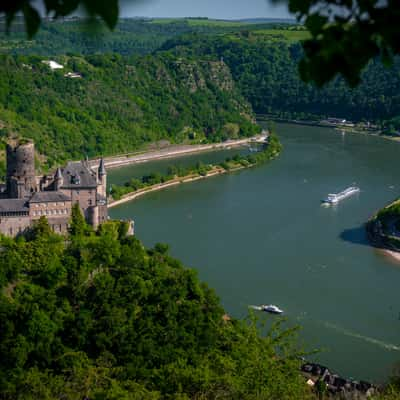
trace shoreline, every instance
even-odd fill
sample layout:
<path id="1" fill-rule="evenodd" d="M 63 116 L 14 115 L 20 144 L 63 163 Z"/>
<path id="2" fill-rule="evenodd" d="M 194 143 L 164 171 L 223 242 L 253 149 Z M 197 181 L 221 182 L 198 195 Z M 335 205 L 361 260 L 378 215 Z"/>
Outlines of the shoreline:
<path id="1" fill-rule="evenodd" d="M 191 145 L 176 145 L 167 147 L 163 149 L 147 151 L 137 154 L 132 153 L 121 156 L 104 157 L 105 166 L 107 169 L 111 169 L 120 167 L 148 162 L 163 159 L 176 158 L 184 156 L 209 151 L 227 149 L 234 147 L 239 147 L 251 143 L 263 143 L 268 137 L 268 133 L 264 130 L 261 134 L 247 138 L 228 141 L 219 143 Z M 98 167 L 100 159 L 90 160 L 90 166 L 94 168 Z"/>
<path id="2" fill-rule="evenodd" d="M 328 128 L 347 133 L 354 134 L 358 134 L 372 136 L 396 142 L 400 142 L 400 136 L 392 136 L 387 134 L 381 133 L 376 129 L 372 129 L 369 131 L 363 130 L 356 127 L 343 126 L 339 125 L 334 125 L 324 124 L 317 121 L 311 121 L 294 120 L 277 118 L 273 118 L 268 119 L 262 115 L 256 119 L 258 120 L 265 121 L 271 120 L 278 123 L 290 124 L 304 126 L 310 126 L 315 127 Z"/>
<path id="3" fill-rule="evenodd" d="M 397 252 L 393 250 L 385 249 L 387 248 L 381 248 L 383 249 L 379 249 L 384 253 L 384 255 L 390 258 L 398 263 L 400 263 L 400 252 Z"/>
<path id="4" fill-rule="evenodd" d="M 133 187 L 127 186 L 127 190 L 133 191 L 122 193 L 117 191 L 117 195 L 122 197 L 114 200 L 110 195 L 108 205 L 109 209 L 131 201 L 147 193 L 161 190 L 181 184 L 191 182 L 241 170 L 251 168 L 262 163 L 273 160 L 280 154 L 282 147 L 278 139 L 273 135 L 267 134 L 256 136 L 257 141 L 264 144 L 263 150 L 251 159 L 244 158 L 233 161 L 229 164 L 225 165 L 211 165 L 207 171 L 197 169 L 187 170 L 185 176 L 175 176 L 165 181 L 159 179 L 155 184 L 143 187 L 139 189 L 135 190 L 137 186 Z M 244 140 L 235 141 L 236 144 L 242 144 Z M 254 138 L 247 138 L 245 140 L 254 142 Z"/>
<path id="5" fill-rule="evenodd" d="M 380 228 L 378 228 L 375 219 L 376 213 L 366 224 L 365 226 L 367 237 L 371 247 L 373 247 L 380 253 L 386 257 L 390 258 L 392 261 L 396 261 L 397 264 L 400 263 L 400 251 L 396 250 L 393 245 L 390 245 L 387 241 L 387 237 L 382 235 Z"/>
<path id="6" fill-rule="evenodd" d="M 226 170 L 222 168 L 217 167 L 217 168 L 209 172 L 205 176 L 199 175 L 189 175 L 184 177 L 176 178 L 173 180 L 163 183 L 158 184 L 126 194 L 125 196 L 118 200 L 112 201 L 108 203 L 108 209 L 112 208 L 131 201 L 148 193 L 159 191 L 166 189 L 170 187 L 176 186 L 181 184 L 193 182 L 198 180 L 205 179 L 216 176 L 249 168 L 252 166 L 246 167 L 241 166 L 230 170 Z"/>

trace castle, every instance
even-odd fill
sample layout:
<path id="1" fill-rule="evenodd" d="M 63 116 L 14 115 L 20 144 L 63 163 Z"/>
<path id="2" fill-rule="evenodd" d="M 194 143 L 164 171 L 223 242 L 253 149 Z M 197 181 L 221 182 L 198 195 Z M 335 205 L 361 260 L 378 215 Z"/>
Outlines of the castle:
<path id="1" fill-rule="evenodd" d="M 7 172 L 5 185 L 0 185 L 0 233 L 9 236 L 16 236 L 31 227 L 33 223 L 42 216 L 46 217 L 51 228 L 58 233 L 63 233 L 67 232 L 73 204 L 78 204 L 87 222 L 95 228 L 108 218 L 106 191 L 106 182 L 107 176 L 103 160 L 102 159 L 96 171 L 92 170 L 88 162 L 70 162 L 63 168 L 58 168 L 54 175 L 35 176 L 35 159 L 34 142 L 27 140 L 19 140 L 8 144 L 6 150 Z"/>

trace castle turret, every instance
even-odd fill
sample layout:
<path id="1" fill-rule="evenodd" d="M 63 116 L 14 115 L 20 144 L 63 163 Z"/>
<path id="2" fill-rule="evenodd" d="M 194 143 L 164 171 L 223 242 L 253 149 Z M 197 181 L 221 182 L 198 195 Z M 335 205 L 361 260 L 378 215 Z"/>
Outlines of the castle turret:
<path id="1" fill-rule="evenodd" d="M 98 194 L 106 199 L 107 193 L 106 187 L 107 183 L 107 175 L 105 167 L 104 159 L 102 158 L 99 165 L 98 170 L 98 179 L 99 183 Z"/>
<path id="2" fill-rule="evenodd" d="M 62 187 L 63 183 L 63 178 L 62 173 L 60 168 L 57 168 L 57 170 L 54 177 L 54 189 L 58 191 Z"/>
<path id="3" fill-rule="evenodd" d="M 12 143 L 8 143 L 6 151 L 7 155 L 7 176 L 6 180 L 8 197 L 13 198 L 25 198 L 30 196 L 33 192 L 37 191 L 37 185 L 35 172 L 34 146 L 33 142 L 27 140 L 23 140 Z"/>

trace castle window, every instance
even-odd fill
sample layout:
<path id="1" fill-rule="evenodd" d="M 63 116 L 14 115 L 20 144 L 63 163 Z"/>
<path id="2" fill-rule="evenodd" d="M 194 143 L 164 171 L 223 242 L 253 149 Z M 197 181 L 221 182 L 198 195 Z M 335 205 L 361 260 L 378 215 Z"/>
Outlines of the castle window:
<path id="1" fill-rule="evenodd" d="M 91 206 L 92 205 L 92 201 L 90 198 L 88 201 L 88 205 Z"/>

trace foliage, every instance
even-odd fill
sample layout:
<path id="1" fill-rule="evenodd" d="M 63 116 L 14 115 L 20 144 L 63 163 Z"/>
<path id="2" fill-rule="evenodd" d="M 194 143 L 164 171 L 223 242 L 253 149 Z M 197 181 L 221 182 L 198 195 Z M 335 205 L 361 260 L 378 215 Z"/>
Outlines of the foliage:
<path id="1" fill-rule="evenodd" d="M 233 319 L 227 322 L 222 317 L 224 313 L 214 292 L 198 280 L 196 273 L 168 255 L 168 247 L 160 244 L 147 251 L 135 237 L 120 236 L 117 221 L 103 225 L 97 232 L 67 240 L 50 232 L 27 238 L 0 238 L 2 255 L 0 264 L 0 399 L 125 399 L 129 400 L 148 399 L 305 399 L 311 397 L 304 380 L 298 371 L 300 361 L 293 340 L 293 332 L 283 330 L 279 323 L 263 330 L 267 334 L 261 335 L 254 321 L 242 322 Z"/>
<path id="2" fill-rule="evenodd" d="M 332 80 L 337 74 L 341 74 L 351 86 L 356 86 L 360 81 L 360 76 L 363 69 L 371 60 L 379 56 L 385 65 L 392 64 L 394 55 L 400 55 L 400 33 L 397 27 L 400 20 L 400 10 L 397 0 L 380 1 L 376 0 L 283 0 L 288 6 L 290 12 L 295 13 L 298 19 L 304 22 L 312 37 L 303 42 L 304 56 L 299 65 L 302 78 L 307 81 L 311 80 L 322 85 Z"/>
<path id="3" fill-rule="evenodd" d="M 113 29 L 117 22 L 119 13 L 119 0 L 98 1 L 88 0 L 66 0 L 62 1 L 46 0 L 34 4 L 29 0 L 3 0 L 0 6 L 0 13 L 5 14 L 6 16 L 7 29 L 9 29 L 13 20 L 18 13 L 23 13 L 27 34 L 29 38 L 33 37 L 39 29 L 41 22 L 40 5 L 43 5 L 47 15 L 50 14 L 57 18 L 69 15 L 80 7 L 93 19 L 98 15 L 102 19 L 109 28 Z"/>
<path id="4" fill-rule="evenodd" d="M 212 35 L 200 37 L 192 35 L 171 39 L 162 46 L 164 50 L 181 56 L 222 58 L 229 67 L 236 83 L 241 92 L 252 105 L 257 114 L 266 114 L 285 119 L 320 119 L 326 117 L 336 117 L 359 121 L 364 120 L 400 126 L 398 119 L 400 115 L 400 59 L 396 58 L 392 67 L 387 69 L 374 59 L 362 73 L 362 82 L 356 89 L 349 89 L 343 79 L 336 79 L 322 88 L 318 88 L 314 84 L 302 82 L 296 68 L 303 55 L 300 43 L 287 41 L 284 37 L 276 38 L 270 34 L 255 31 L 246 36 L 239 33 L 222 35 L 217 37 Z"/>
<path id="5" fill-rule="evenodd" d="M 162 54 L 139 58 L 114 55 L 96 55 L 84 57 L 64 56 L 56 59 L 65 66 L 64 70 L 51 71 L 49 67 L 41 62 L 42 58 L 35 56 L 0 56 L 0 120 L 5 121 L 0 133 L 0 139 L 15 134 L 34 139 L 38 150 L 47 157 L 47 165 L 51 166 L 69 159 L 80 159 L 85 156 L 108 155 L 131 151 L 142 147 L 147 143 L 163 139 L 173 142 L 189 141 L 188 132 L 196 132 L 198 140 L 218 141 L 227 136 L 223 128 L 226 123 L 239 124 L 239 136 L 251 136 L 260 130 L 253 120 L 251 106 L 245 101 L 236 88 L 228 68 L 220 61 L 206 61 L 177 58 L 167 54 Z M 69 78 L 64 76 L 69 71 L 79 72 L 83 78 Z"/>
<path id="6" fill-rule="evenodd" d="M 86 234 L 90 231 L 90 229 L 86 222 L 84 217 L 82 214 L 80 207 L 78 203 L 76 203 L 72 206 L 71 215 L 71 220 L 69 226 L 69 232 L 72 238 L 73 237 L 80 237 Z"/>
<path id="7" fill-rule="evenodd" d="M 188 18 L 184 19 L 120 19 L 112 32 L 98 25 L 96 29 L 85 29 L 85 21 L 76 17 L 57 21 L 43 21 L 40 30 L 32 40 L 26 40 L 25 28 L 21 19 L 16 17 L 9 33 L 4 33 L 5 27 L 0 18 L 0 52 L 11 54 L 30 55 L 35 54 L 50 57 L 67 54 L 86 55 L 105 53 L 117 53 L 123 55 L 142 55 L 149 54 L 155 51 L 167 40 L 185 34 L 193 33 L 201 35 L 206 34 L 218 34 L 245 30 L 250 31 L 263 30 L 273 36 L 284 36 L 291 40 L 307 37 L 307 33 L 304 28 L 298 25 L 270 23 L 248 24 L 233 22 L 215 21 L 206 19 L 198 20 Z"/>
<path id="8" fill-rule="evenodd" d="M 400 34 L 397 28 L 400 17 L 400 11 L 397 0 L 380 1 L 376 0 L 272 0 L 287 3 L 289 11 L 297 16 L 298 20 L 304 22 L 312 37 L 303 42 L 304 56 L 299 65 L 302 78 L 307 81 L 314 80 L 319 86 L 331 81 L 337 74 L 341 74 L 352 87 L 360 82 L 360 73 L 372 58 L 379 56 L 384 64 L 391 64 L 394 55 L 400 55 Z M 118 19 L 118 7 L 119 1 L 67 0 L 60 2 L 49 0 L 43 0 L 47 13 L 53 13 L 56 17 L 68 15 L 82 5 L 91 17 L 99 15 L 110 28 L 114 27 Z M 6 14 L 6 21 L 8 28 L 18 11 L 23 13 L 28 36 L 32 37 L 37 31 L 41 22 L 41 17 L 36 7 L 38 2 L 33 7 L 30 0 L 8 0 L 1 3 L 0 12 Z"/>

